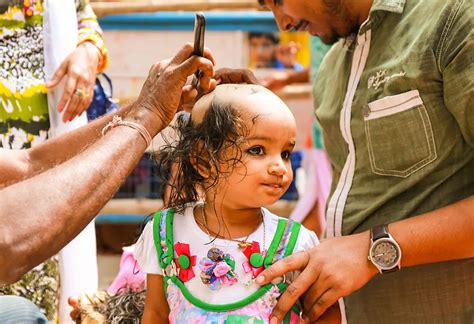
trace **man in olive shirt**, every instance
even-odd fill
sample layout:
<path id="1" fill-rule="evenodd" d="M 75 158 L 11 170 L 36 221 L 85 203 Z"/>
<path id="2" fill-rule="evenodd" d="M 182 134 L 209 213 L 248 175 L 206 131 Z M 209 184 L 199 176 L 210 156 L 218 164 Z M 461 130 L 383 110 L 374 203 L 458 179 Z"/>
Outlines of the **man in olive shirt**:
<path id="1" fill-rule="evenodd" d="M 345 297 L 340 305 L 349 323 L 405 323 L 409 322 L 448 323 L 474 323 L 474 32 L 474 7 L 471 0 L 261 0 L 272 11 L 281 30 L 305 30 L 328 43 L 336 42 L 322 63 L 315 85 L 316 114 L 323 128 L 325 145 L 334 169 L 331 195 L 327 207 L 326 240 L 312 250 L 291 256 L 262 273 L 258 283 L 264 283 L 281 274 L 298 268 L 304 270 L 288 289 L 275 308 L 273 322 L 281 319 L 298 297 L 305 292 L 304 306 L 310 319 L 315 320 L 340 298 Z"/>

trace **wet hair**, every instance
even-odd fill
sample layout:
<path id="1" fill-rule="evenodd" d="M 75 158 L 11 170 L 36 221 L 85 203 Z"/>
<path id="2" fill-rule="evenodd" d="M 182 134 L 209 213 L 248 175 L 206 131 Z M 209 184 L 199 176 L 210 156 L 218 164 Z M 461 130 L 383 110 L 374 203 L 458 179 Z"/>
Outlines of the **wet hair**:
<path id="1" fill-rule="evenodd" d="M 267 32 L 249 32 L 248 38 L 249 40 L 253 38 L 265 38 L 271 41 L 275 45 L 280 43 L 280 38 L 278 34 L 277 33 Z"/>
<path id="2" fill-rule="evenodd" d="M 171 194 L 165 208 L 175 208 L 177 212 L 182 212 L 185 208 L 187 203 L 197 201 L 201 198 L 199 188 L 206 193 L 221 180 L 230 174 L 235 166 L 241 163 L 242 153 L 240 145 L 247 134 L 247 129 L 245 124 L 235 108 L 229 103 L 222 104 L 214 98 L 211 103 L 201 122 L 197 123 L 190 118 L 188 120 L 180 119 L 175 127 L 179 138 L 173 142 L 169 142 L 161 148 L 157 160 L 159 175 L 172 175 L 164 181 L 171 189 Z M 228 156 L 227 152 L 234 152 L 233 156 Z"/>

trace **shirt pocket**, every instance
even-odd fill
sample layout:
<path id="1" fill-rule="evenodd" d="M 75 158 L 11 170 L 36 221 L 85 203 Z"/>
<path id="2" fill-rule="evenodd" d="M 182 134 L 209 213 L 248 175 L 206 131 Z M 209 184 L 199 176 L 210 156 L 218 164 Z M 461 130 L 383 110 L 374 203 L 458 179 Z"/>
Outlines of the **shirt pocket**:
<path id="1" fill-rule="evenodd" d="M 381 175 L 393 176 L 405 178 L 422 168 L 436 159 L 437 156 L 431 121 L 417 89 L 407 92 L 392 96 L 388 96 L 370 103 L 364 108 L 364 122 L 371 168 L 373 173 Z"/>

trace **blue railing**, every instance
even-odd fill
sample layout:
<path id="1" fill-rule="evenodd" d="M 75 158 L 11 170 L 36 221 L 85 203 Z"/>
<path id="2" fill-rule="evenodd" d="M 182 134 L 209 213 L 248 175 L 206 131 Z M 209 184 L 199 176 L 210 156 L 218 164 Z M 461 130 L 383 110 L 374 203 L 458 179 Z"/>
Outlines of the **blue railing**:
<path id="1" fill-rule="evenodd" d="M 191 31 L 194 27 L 194 18 L 195 14 L 192 12 L 159 12 L 155 13 L 142 13 L 126 14 L 105 16 L 99 19 L 101 27 L 106 30 L 153 30 L 176 31 Z M 236 31 L 234 30 L 247 31 L 273 32 L 278 31 L 276 23 L 271 12 L 246 11 L 230 12 L 217 12 L 212 11 L 205 12 L 206 20 L 206 30 L 211 31 Z"/>

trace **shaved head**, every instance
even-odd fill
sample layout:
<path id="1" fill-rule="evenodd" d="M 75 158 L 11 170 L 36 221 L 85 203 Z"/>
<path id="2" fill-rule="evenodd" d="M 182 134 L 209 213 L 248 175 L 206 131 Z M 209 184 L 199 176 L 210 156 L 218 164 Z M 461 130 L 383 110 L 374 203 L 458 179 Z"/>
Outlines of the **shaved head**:
<path id="1" fill-rule="evenodd" d="M 263 113 L 270 113 L 276 110 L 284 110 L 293 118 L 292 114 L 282 100 L 269 90 L 264 87 L 259 85 L 243 84 L 225 84 L 217 86 L 215 90 L 199 99 L 194 106 L 191 115 L 191 120 L 196 124 L 200 124 L 203 120 L 205 115 L 211 106 L 220 107 L 233 107 L 241 115 L 253 118 Z"/>

